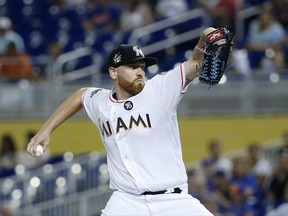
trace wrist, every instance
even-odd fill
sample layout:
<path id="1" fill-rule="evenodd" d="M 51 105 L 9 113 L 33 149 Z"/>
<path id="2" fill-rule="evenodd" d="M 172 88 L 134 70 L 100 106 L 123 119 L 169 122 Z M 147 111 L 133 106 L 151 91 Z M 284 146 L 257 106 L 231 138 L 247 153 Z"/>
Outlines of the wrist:
<path id="1" fill-rule="evenodd" d="M 51 134 L 53 130 L 52 129 L 51 130 L 49 126 L 44 124 L 42 128 L 40 129 L 39 133 L 44 134 L 46 135 L 44 136 L 50 136 L 50 134 Z"/>

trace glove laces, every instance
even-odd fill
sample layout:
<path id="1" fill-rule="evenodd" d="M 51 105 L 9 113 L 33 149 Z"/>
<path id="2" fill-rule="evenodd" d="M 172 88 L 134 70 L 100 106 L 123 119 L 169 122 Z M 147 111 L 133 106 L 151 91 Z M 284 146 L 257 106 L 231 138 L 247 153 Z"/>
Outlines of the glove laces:
<path id="1" fill-rule="evenodd" d="M 212 53 L 208 53 L 205 49 L 202 49 L 196 46 L 196 50 L 197 48 L 198 50 L 206 55 L 203 62 L 202 66 L 196 68 L 196 69 L 198 72 L 197 77 L 199 77 L 200 82 L 204 83 L 209 85 L 209 89 L 212 85 L 216 85 L 220 80 L 217 80 L 217 77 L 221 78 L 224 72 L 224 71 L 228 69 L 234 65 L 234 63 L 224 66 L 226 65 L 223 65 L 224 62 L 220 60 L 217 56 Z M 200 64 L 198 58 L 197 60 L 200 66 Z M 219 70 L 221 74 L 221 76 L 219 76 L 219 75 Z"/>
<path id="2" fill-rule="evenodd" d="M 218 70 L 222 67 L 221 62 L 222 64 L 221 60 L 211 53 L 206 52 L 205 50 L 200 48 L 196 46 L 196 50 L 197 49 L 201 52 L 203 52 L 206 56 L 202 66 L 199 71 L 202 71 L 202 73 L 197 75 L 202 83 L 209 84 L 210 86 L 214 85 L 218 83 L 218 80 L 216 80 L 219 75 Z M 215 82 L 213 81 L 214 79 L 215 81 Z"/>

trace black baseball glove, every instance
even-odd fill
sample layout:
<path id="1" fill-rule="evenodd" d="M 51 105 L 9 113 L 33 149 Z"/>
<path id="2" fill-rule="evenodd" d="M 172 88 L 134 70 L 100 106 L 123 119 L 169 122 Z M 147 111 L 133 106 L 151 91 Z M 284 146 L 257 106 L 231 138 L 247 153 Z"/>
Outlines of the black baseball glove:
<path id="1" fill-rule="evenodd" d="M 233 40 L 236 35 L 225 28 L 218 28 L 206 36 L 204 49 L 198 49 L 204 53 L 204 60 L 201 68 L 201 72 L 199 76 L 199 81 L 206 84 L 211 85 L 218 84 L 223 75 L 225 70 L 227 67 L 227 63 L 230 51 L 232 50 Z"/>

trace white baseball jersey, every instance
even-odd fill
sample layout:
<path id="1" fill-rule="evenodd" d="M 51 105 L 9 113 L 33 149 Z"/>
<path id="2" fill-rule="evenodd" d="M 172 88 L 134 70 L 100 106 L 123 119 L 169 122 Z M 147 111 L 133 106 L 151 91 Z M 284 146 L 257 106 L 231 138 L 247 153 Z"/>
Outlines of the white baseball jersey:
<path id="1" fill-rule="evenodd" d="M 144 89 L 138 94 L 126 100 L 117 100 L 113 97 L 114 89 L 109 90 L 98 88 L 90 88 L 86 90 L 82 97 L 82 101 L 86 114 L 93 122 L 99 130 L 102 140 L 107 152 L 107 161 L 110 179 L 110 187 L 115 190 L 136 194 L 140 194 L 145 191 L 158 191 L 182 185 L 187 185 L 187 179 L 186 172 L 182 157 L 182 153 L 177 118 L 177 107 L 184 93 L 186 92 L 184 66 L 181 64 L 169 72 L 157 75 L 146 82 Z"/>

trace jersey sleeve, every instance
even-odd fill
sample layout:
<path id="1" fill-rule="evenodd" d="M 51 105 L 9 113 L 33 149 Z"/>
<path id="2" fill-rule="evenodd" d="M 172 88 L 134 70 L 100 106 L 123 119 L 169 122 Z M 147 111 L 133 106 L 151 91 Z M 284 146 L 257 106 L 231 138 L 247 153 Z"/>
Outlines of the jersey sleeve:
<path id="1" fill-rule="evenodd" d="M 152 88 L 154 93 L 158 99 L 160 103 L 167 111 L 172 112 L 176 112 L 179 103 L 185 93 L 187 89 L 189 84 L 186 80 L 184 65 L 185 64 L 180 64 L 173 69 L 167 72 L 163 73 L 157 75 L 151 79 Z"/>
<path id="2" fill-rule="evenodd" d="M 95 112 L 97 105 L 98 98 L 100 97 L 100 91 L 103 89 L 99 88 L 91 88 L 93 87 L 89 88 L 83 93 L 82 98 L 82 103 L 84 110 L 85 113 L 87 117 L 89 117 L 94 123 L 95 117 Z"/>

